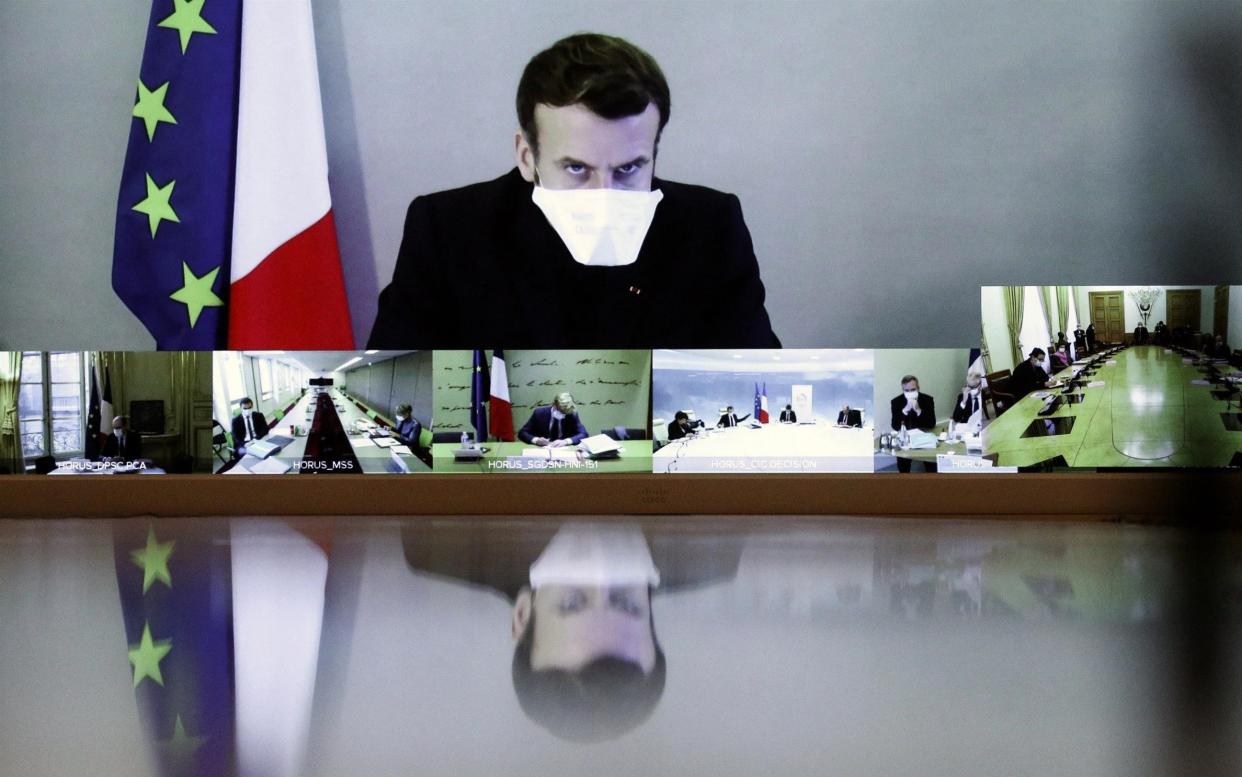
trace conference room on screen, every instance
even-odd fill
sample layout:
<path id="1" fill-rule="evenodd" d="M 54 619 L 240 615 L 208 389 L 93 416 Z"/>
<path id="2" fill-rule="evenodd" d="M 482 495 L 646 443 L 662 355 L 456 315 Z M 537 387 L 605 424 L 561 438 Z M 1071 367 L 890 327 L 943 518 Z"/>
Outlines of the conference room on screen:
<path id="1" fill-rule="evenodd" d="M 657 350 L 653 352 L 652 426 L 654 438 L 653 470 L 657 473 L 720 473 L 727 474 L 799 472 L 873 472 L 874 388 L 874 351 L 863 349 L 752 349 L 748 350 Z"/>
<path id="2" fill-rule="evenodd" d="M 1242 286 L 1100 286 L 997 286 L 981 288 L 982 344 L 988 389 L 995 416 L 984 432 L 984 449 L 1001 464 L 1027 468 L 1242 467 L 1242 354 L 1233 347 L 1242 340 Z"/>
<path id="3" fill-rule="evenodd" d="M 59 476 L 135 475 L 209 473 L 213 468 L 211 365 L 211 352 L 21 351 L 0 351 L 0 418 L 17 418 L 16 435 L 0 432 L 0 474 L 26 473 Z"/>
<path id="4" fill-rule="evenodd" d="M 216 452 L 214 472 L 228 475 L 263 474 L 401 474 L 430 472 L 432 389 L 432 354 L 428 351 L 231 351 L 214 353 L 212 408 L 215 420 L 213 442 Z"/>
<path id="5" fill-rule="evenodd" d="M 640 350 L 436 350 L 433 361 L 434 405 L 431 426 L 431 455 L 436 473 L 623 472 L 651 473 L 652 453 L 649 401 L 651 386 L 651 351 Z"/>

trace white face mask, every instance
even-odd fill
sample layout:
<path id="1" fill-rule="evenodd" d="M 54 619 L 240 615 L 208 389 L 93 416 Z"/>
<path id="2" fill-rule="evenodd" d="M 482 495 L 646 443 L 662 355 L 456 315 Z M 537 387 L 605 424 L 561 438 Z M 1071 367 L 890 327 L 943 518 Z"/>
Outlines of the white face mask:
<path id="1" fill-rule="evenodd" d="M 254 411 L 253 408 L 243 408 L 242 412 L 244 416 L 248 418 L 252 416 Z"/>
<path id="2" fill-rule="evenodd" d="M 637 526 L 570 523 L 563 525 L 530 568 L 530 585 L 536 590 L 548 584 L 598 586 L 646 585 L 654 588 L 659 585 L 659 575 L 641 530 Z"/>
<path id="3" fill-rule="evenodd" d="M 559 410 L 554 407 L 551 410 L 551 414 L 552 418 L 559 421 L 565 419 L 565 414 Z"/>
<path id="4" fill-rule="evenodd" d="M 979 387 L 969 387 L 969 393 L 973 396 L 977 396 L 980 390 Z"/>
<path id="5" fill-rule="evenodd" d="M 396 415 L 396 419 L 398 423 L 403 423 L 406 419 L 408 417 L 398 414 L 400 415 Z"/>
<path id="6" fill-rule="evenodd" d="M 536 184 L 532 193 L 532 199 L 564 242 L 575 261 L 583 265 L 605 267 L 629 265 L 635 262 L 654 216 L 656 207 L 663 198 L 662 191 L 647 192 L 611 189 L 582 189 L 550 190 Z"/>
<path id="7" fill-rule="evenodd" d="M 914 401 L 918 399 L 919 391 L 917 390 L 910 390 L 908 391 L 904 391 L 903 393 L 906 399 L 910 401 Z"/>

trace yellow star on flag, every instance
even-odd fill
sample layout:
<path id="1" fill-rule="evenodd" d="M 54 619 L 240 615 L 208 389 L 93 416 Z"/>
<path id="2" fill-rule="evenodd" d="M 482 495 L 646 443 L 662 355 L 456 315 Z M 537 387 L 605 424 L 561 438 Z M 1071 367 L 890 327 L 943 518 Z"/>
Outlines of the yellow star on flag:
<path id="1" fill-rule="evenodd" d="M 218 266 L 200 278 L 195 276 L 187 264 L 183 261 L 183 287 L 172 293 L 169 298 L 186 305 L 191 328 L 195 326 L 203 308 L 220 306 L 224 304 L 222 299 L 213 292 L 212 287 L 220 270 Z"/>
<path id="2" fill-rule="evenodd" d="M 202 11 L 206 0 L 173 0 L 174 13 L 159 22 L 156 26 L 178 30 L 182 53 L 185 54 L 192 36 L 194 33 L 216 34 L 216 30 L 202 17 Z"/>
<path id="3" fill-rule="evenodd" d="M 150 678 L 159 685 L 163 687 L 163 680 L 160 668 L 160 663 L 172 649 L 171 640 L 163 640 L 153 641 L 148 621 L 144 626 L 144 630 L 140 643 L 135 647 L 131 647 L 128 653 L 129 662 L 134 666 L 133 687 L 137 687 L 145 678 Z"/>
<path id="4" fill-rule="evenodd" d="M 160 187 L 155 183 L 150 174 L 146 174 L 146 183 L 147 197 L 134 206 L 131 210 L 147 214 L 152 238 L 156 236 L 158 228 L 163 219 L 176 223 L 180 223 L 179 217 L 171 206 L 170 201 L 176 181 L 172 180 L 166 186 Z"/>
<path id="5" fill-rule="evenodd" d="M 174 124 L 178 123 L 175 118 L 164 105 L 164 101 L 170 82 L 166 82 L 154 90 L 149 90 L 140 79 L 138 83 L 138 101 L 133 110 L 133 116 L 144 121 L 149 141 L 153 141 L 153 137 L 160 122 Z"/>
<path id="6" fill-rule="evenodd" d="M 171 589 L 171 579 L 168 567 L 168 560 L 173 551 L 175 541 L 158 543 L 153 527 L 150 526 L 145 548 L 138 550 L 131 551 L 132 561 L 144 570 L 143 593 L 145 594 L 153 583 L 158 580 Z"/>

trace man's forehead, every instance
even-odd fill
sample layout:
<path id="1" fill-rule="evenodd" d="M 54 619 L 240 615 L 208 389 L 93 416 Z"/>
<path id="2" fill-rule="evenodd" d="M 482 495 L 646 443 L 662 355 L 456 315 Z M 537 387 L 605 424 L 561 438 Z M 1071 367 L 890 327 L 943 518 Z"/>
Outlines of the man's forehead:
<path id="1" fill-rule="evenodd" d="M 566 158 L 595 166 L 613 166 L 628 163 L 639 157 L 649 157 L 653 154 L 659 127 L 659 113 L 652 103 L 641 113 L 616 119 L 603 118 L 581 104 L 557 107 L 539 103 L 535 110 L 535 120 L 541 154 L 554 159 Z"/>

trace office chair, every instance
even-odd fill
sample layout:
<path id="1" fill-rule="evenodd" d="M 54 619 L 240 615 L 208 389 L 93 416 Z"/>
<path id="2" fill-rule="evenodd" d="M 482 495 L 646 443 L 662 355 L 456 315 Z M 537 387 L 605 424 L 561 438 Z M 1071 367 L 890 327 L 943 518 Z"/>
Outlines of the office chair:
<path id="1" fill-rule="evenodd" d="M 214 455 L 220 459 L 222 463 L 226 464 L 231 460 L 232 447 L 229 440 L 229 434 L 218 420 L 213 419 L 212 436 L 212 445 Z M 225 456 L 226 451 L 231 455 Z"/>

